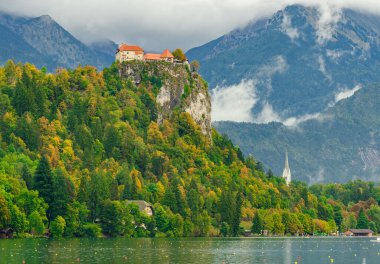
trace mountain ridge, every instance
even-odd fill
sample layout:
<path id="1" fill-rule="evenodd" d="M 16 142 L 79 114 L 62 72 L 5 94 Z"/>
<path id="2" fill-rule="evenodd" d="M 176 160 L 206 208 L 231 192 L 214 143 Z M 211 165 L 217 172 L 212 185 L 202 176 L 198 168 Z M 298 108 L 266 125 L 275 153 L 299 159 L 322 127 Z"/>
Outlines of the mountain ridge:
<path id="1" fill-rule="evenodd" d="M 322 111 L 328 106 L 340 90 L 352 88 L 359 84 L 364 85 L 380 80 L 375 71 L 379 64 L 380 44 L 379 26 L 380 20 L 378 16 L 369 15 L 369 20 L 378 24 L 367 29 L 364 27 L 372 23 L 362 23 L 366 14 L 346 9 L 341 11 L 339 21 L 334 25 L 335 29 L 330 35 L 323 35 L 320 31 L 329 27 L 325 25 L 318 25 L 318 9 L 296 5 L 277 12 L 269 19 L 252 22 L 244 28 L 235 30 L 200 47 L 188 51 L 187 55 L 191 60 L 195 59 L 201 62 L 200 72 L 210 84 L 211 89 L 218 86 L 222 88 L 237 84 L 244 80 L 254 80 L 256 94 L 260 100 L 252 110 L 253 115 L 257 115 L 264 110 L 265 102 L 269 103 L 275 112 L 284 119 L 295 116 L 310 114 Z M 263 69 L 277 67 L 276 58 L 281 58 L 285 71 L 277 72 L 268 77 L 262 75 Z M 322 38 L 330 38 L 325 43 Z"/>
<path id="2" fill-rule="evenodd" d="M 293 167 L 295 178 L 311 182 L 324 181 L 346 181 L 353 178 L 376 179 L 378 162 L 379 145 L 370 145 L 366 140 L 378 141 L 377 137 L 380 128 L 376 122 L 377 114 L 380 110 L 372 105 L 380 100 L 374 92 L 371 99 L 363 96 L 372 85 L 380 82 L 378 71 L 380 64 L 380 17 L 378 16 L 348 9 L 333 9 L 322 11 L 315 7 L 307 7 L 300 5 L 293 5 L 280 10 L 269 18 L 250 23 L 245 27 L 233 31 L 200 47 L 189 50 L 186 55 L 191 59 L 197 59 L 201 64 L 200 71 L 212 89 L 214 110 L 217 114 L 217 121 L 214 125 L 220 133 L 225 133 L 247 154 L 252 154 L 267 165 L 272 167 L 276 174 L 281 175 L 285 150 L 289 149 L 290 166 Z M 321 19 L 323 12 L 328 12 L 330 20 L 326 22 Z M 313 164 L 312 160 L 324 157 L 319 164 Z M 353 103 L 360 111 L 355 112 L 348 103 Z M 350 130 L 356 142 L 349 141 Z M 330 121 L 326 118 L 325 122 L 321 123 L 322 117 L 330 117 Z M 235 119 L 247 123 L 232 123 Z M 230 121 L 223 121 L 225 115 Z M 329 129 L 325 128 L 320 124 L 325 124 Z M 305 129 L 305 134 L 298 132 Z"/>
<path id="3" fill-rule="evenodd" d="M 87 46 L 76 38 L 69 32 L 61 26 L 49 15 L 44 15 L 37 17 L 20 17 L 0 12 L 0 25 L 10 31 L 20 39 L 20 46 L 17 42 L 13 44 L 14 48 L 4 55 L 0 62 L 4 64 L 9 59 L 13 59 L 17 61 L 34 63 L 39 67 L 45 66 L 51 71 L 59 67 L 75 68 L 79 65 L 93 65 L 100 69 L 110 65 L 114 61 L 113 50 L 106 53 L 104 49 L 97 51 L 96 44 Z M 25 58 L 18 56 L 16 50 L 22 50 L 25 45 L 22 44 L 25 42 L 34 49 L 35 55 Z M 114 48 L 113 42 L 108 44 L 108 48 Z"/>

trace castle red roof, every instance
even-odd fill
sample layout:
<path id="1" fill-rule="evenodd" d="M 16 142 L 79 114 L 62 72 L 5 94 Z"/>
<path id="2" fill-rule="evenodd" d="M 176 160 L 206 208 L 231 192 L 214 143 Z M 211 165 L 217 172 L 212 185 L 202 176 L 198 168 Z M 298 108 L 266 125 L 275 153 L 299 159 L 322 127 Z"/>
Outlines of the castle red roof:
<path id="1" fill-rule="evenodd" d="M 146 53 L 144 56 L 144 59 L 147 60 L 159 60 L 161 59 L 161 55 L 159 54 L 150 53 Z"/>
<path id="2" fill-rule="evenodd" d="M 167 49 L 166 50 L 165 49 L 161 55 L 161 58 L 174 58 L 174 57 L 171 52 Z"/>
<path id="3" fill-rule="evenodd" d="M 131 51 L 144 52 L 144 50 L 140 47 L 136 45 L 132 45 L 122 44 L 118 49 L 118 51 Z"/>

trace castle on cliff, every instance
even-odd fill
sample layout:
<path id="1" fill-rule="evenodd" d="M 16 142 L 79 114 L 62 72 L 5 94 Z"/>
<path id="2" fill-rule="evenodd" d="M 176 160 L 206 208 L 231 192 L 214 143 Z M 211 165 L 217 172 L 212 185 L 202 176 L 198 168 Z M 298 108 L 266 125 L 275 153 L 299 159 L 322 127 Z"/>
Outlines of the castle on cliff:
<path id="1" fill-rule="evenodd" d="M 136 60 L 143 61 L 161 61 L 170 62 L 172 63 L 177 62 L 174 58 L 173 54 L 167 49 L 162 52 L 161 54 L 151 53 L 145 53 L 143 49 L 139 46 L 135 45 L 120 44 L 116 52 L 116 61 L 121 62 Z"/>

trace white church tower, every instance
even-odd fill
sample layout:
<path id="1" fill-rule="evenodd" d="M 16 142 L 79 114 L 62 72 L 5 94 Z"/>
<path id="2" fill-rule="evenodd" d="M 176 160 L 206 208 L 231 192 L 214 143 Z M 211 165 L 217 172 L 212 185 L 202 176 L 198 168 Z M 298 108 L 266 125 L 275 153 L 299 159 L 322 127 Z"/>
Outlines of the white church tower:
<path id="1" fill-rule="evenodd" d="M 285 164 L 284 169 L 282 175 L 282 176 L 285 180 L 287 185 L 289 185 L 291 181 L 291 173 L 288 160 L 288 154 L 286 150 L 285 157 Z"/>

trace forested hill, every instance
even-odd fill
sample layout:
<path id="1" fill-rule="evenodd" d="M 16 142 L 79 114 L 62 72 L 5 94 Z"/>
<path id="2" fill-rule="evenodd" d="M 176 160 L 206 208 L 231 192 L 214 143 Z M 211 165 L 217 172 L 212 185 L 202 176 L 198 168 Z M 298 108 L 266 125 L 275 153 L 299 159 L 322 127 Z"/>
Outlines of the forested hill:
<path id="1" fill-rule="evenodd" d="M 185 66 L 159 62 L 154 63 L 132 62 L 121 65 L 115 64 L 99 73 L 94 67 L 80 67 L 73 70 L 61 69 L 52 75 L 31 65 L 17 65 L 9 61 L 0 71 L 0 229 L 11 228 L 19 235 L 25 234 L 42 235 L 48 227 L 53 236 L 97 236 L 102 233 L 108 236 L 179 236 L 238 235 L 241 225 L 249 229 L 253 218 L 253 232 L 258 233 L 264 228 L 272 234 L 295 234 L 319 232 L 329 233 L 341 229 L 358 226 L 380 228 L 379 189 L 371 184 L 358 181 L 344 185 L 316 186 L 309 189 L 304 183 L 296 182 L 288 187 L 283 180 L 263 171 L 262 166 L 251 157 L 245 158 L 229 139 L 210 128 L 210 101 L 206 83 L 196 72 L 192 72 Z M 154 215 L 150 217 L 140 212 L 135 204 L 127 204 L 127 200 L 144 200 L 154 205 Z"/>

